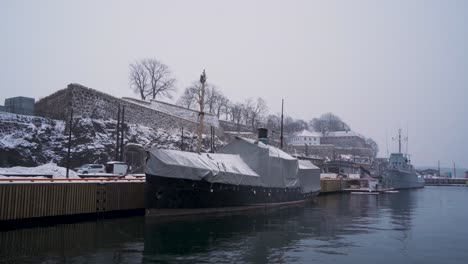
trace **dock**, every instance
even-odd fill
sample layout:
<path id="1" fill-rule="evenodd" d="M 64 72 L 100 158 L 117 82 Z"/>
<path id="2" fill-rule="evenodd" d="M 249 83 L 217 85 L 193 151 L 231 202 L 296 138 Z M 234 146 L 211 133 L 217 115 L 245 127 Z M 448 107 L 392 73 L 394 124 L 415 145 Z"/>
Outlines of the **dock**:
<path id="1" fill-rule="evenodd" d="M 97 217 L 111 214 L 140 211 L 144 213 L 144 179 L 104 179 L 0 179 L 0 223 L 4 224 L 19 223 L 34 220 L 49 219 L 59 217 L 66 217 L 73 218 L 77 216 L 82 216 Z"/>
<path id="2" fill-rule="evenodd" d="M 145 214 L 145 178 L 85 178 L 81 179 L 49 178 L 5 178 L 0 180 L 0 225 L 4 228 L 33 225 L 52 222 L 68 222 L 64 220 L 87 219 L 94 219 L 110 215 Z M 349 186 L 345 179 L 321 179 L 321 195 L 341 192 Z"/>
<path id="3" fill-rule="evenodd" d="M 320 180 L 321 188 L 320 194 L 325 194 L 336 193 L 340 192 L 348 186 L 348 182 L 347 181 L 343 179 L 331 178 L 323 178 Z"/>
<path id="4" fill-rule="evenodd" d="M 468 178 L 425 178 L 425 185 L 428 186 L 467 186 L 468 188 Z"/>

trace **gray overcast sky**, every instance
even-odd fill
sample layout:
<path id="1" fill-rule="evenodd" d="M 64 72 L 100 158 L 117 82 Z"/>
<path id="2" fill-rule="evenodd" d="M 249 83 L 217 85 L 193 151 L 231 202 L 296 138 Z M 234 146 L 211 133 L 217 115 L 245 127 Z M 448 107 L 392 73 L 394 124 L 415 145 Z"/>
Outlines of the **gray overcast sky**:
<path id="1" fill-rule="evenodd" d="M 271 112 L 279 112 L 281 99 L 285 97 L 287 114 L 297 118 L 310 119 L 326 112 L 333 112 L 347 122 L 352 129 L 376 140 L 381 150 L 380 156 L 386 155 L 386 134 L 390 151 L 397 145 L 390 140 L 400 126 L 405 130 L 409 126 L 409 146 L 415 165 L 436 165 L 439 158 L 444 166 L 468 166 L 468 66 L 468 1 L 443 0 L 439 1 L 389 1 L 202 1 L 15 1 L 0 2 L 0 102 L 9 97 L 21 95 L 41 98 L 71 83 L 78 83 L 118 96 L 134 96 L 128 85 L 128 64 L 137 59 L 153 57 L 165 62 L 173 70 L 179 92 L 199 77 L 201 70 L 206 69 L 209 81 L 217 85 L 231 100 L 242 101 L 248 97 L 265 97 Z"/>

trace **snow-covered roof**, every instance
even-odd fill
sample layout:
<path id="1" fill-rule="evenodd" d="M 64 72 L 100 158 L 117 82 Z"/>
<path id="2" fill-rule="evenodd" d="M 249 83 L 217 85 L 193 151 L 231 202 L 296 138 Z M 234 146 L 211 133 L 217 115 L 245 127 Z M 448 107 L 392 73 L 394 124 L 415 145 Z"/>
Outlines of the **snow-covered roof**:
<path id="1" fill-rule="evenodd" d="M 224 134 L 242 135 L 253 135 L 256 134 L 252 132 L 248 132 L 232 131 L 224 131 Z"/>
<path id="2" fill-rule="evenodd" d="M 198 118 L 199 112 L 194 110 L 171 104 L 155 100 L 148 101 L 144 101 L 132 98 L 124 97 L 122 100 L 142 106 L 147 107 L 160 112 L 177 117 L 194 122 L 198 122 Z M 206 112 L 203 119 L 205 124 L 213 126 L 217 128 L 219 127 L 219 122 L 217 117 Z"/>
<path id="3" fill-rule="evenodd" d="M 352 131 L 335 131 L 333 132 L 328 132 L 323 136 L 326 137 L 358 137 L 363 138 L 365 137 L 356 132 Z"/>
<path id="4" fill-rule="evenodd" d="M 105 163 L 107 164 L 127 164 L 125 162 L 117 161 L 111 161 L 109 162 Z"/>
<path id="5" fill-rule="evenodd" d="M 222 183 L 239 185 L 241 184 L 255 186 L 262 186 L 259 175 L 254 171 L 243 161 L 239 155 L 227 154 L 197 153 L 172 150 L 153 149 L 150 150 L 150 156 L 146 166 L 146 171 L 148 175 L 195 180 L 205 180 L 212 183 L 217 182 Z"/>
<path id="6" fill-rule="evenodd" d="M 313 132 L 305 129 L 301 131 L 294 134 L 294 136 L 301 137 L 320 137 L 321 135 L 320 133 L 314 132 Z"/>
<path id="7" fill-rule="evenodd" d="M 238 138 L 252 144 L 254 144 L 258 146 L 263 148 L 267 148 L 269 151 L 269 156 L 276 157 L 288 160 L 296 160 L 296 158 L 292 156 L 278 148 L 262 143 L 262 142 L 251 139 L 240 137 L 236 137 Z"/>
<path id="8" fill-rule="evenodd" d="M 318 167 L 313 164 L 311 164 L 313 163 L 307 160 L 298 160 L 299 168 L 302 169 L 319 169 Z"/>

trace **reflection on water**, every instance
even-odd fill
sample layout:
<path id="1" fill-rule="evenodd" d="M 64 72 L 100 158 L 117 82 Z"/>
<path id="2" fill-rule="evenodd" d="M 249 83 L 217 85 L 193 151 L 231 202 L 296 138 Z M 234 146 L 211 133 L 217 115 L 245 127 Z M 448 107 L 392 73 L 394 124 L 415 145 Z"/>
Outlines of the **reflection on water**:
<path id="1" fill-rule="evenodd" d="M 358 262 L 401 263 L 421 262 L 430 263 L 457 263 L 468 258 L 468 253 L 463 249 L 468 243 L 468 232 L 449 223 L 455 218 L 459 221 L 468 222 L 468 213 L 460 208 L 468 198 L 468 188 L 434 187 L 417 190 L 403 191 L 396 194 L 374 195 L 331 195 L 320 197 L 314 202 L 304 207 L 295 207 L 273 211 L 223 216 L 197 217 L 162 220 L 140 217 L 19 230 L 0 233 L 0 261 L 23 263 L 34 262 L 57 263 L 132 263 L 178 262 L 246 263 L 287 262 L 354 263 Z M 457 243 L 449 248 L 443 246 L 451 243 Z M 438 241 L 427 239 L 436 236 Z"/>
<path id="2" fill-rule="evenodd" d="M 131 257 L 133 262 L 139 258 L 135 263 L 141 263 L 141 254 L 144 242 L 143 238 L 144 222 L 144 217 L 136 217 L 123 219 L 60 225 L 49 227 L 32 228 L 2 232 L 0 232 L 0 262 L 13 263 L 39 263 L 43 262 L 52 263 L 61 263 L 65 262 L 74 263 L 130 263 L 126 260 Z"/>

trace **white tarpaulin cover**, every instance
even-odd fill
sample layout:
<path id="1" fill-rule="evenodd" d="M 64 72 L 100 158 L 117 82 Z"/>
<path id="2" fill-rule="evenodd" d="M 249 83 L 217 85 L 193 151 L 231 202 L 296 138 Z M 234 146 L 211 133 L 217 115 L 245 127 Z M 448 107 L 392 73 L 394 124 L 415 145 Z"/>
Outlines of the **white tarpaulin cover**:
<path id="1" fill-rule="evenodd" d="M 299 164 L 299 170 L 298 177 L 301 183 L 302 191 L 306 193 L 320 191 L 321 187 L 320 186 L 320 175 L 321 171 L 320 168 L 319 168 L 312 164 L 312 162 L 305 160 L 298 160 Z"/>
<path id="2" fill-rule="evenodd" d="M 152 175 L 166 177 L 196 180 L 204 180 L 214 183 L 219 183 L 277 188 L 295 188 L 300 187 L 303 193 L 320 191 L 320 170 L 309 161 L 300 161 L 278 148 L 249 139 L 237 137 L 234 141 L 222 148 L 219 153 L 214 154 L 185 152 L 174 150 L 152 149 L 147 162 L 146 173 Z"/>
<path id="3" fill-rule="evenodd" d="M 317 186 L 314 181 L 310 182 L 311 186 L 305 186 L 309 183 L 308 179 L 304 178 L 305 182 L 301 182 L 301 180 L 298 176 L 300 171 L 299 163 L 297 159 L 277 148 L 254 140 L 238 137 L 234 141 L 223 147 L 220 151 L 222 153 L 233 154 L 237 154 L 241 156 L 242 160 L 246 163 L 259 175 L 264 186 L 269 187 L 278 187 L 282 188 L 295 187 L 300 187 L 304 190 L 316 189 Z M 307 176 L 312 171 L 308 171 L 300 173 Z M 319 169 L 312 164 L 309 165 Z M 317 176 L 317 180 L 320 181 L 319 176 Z M 320 189 L 320 182 L 318 185 L 318 189 Z"/>
<path id="4" fill-rule="evenodd" d="M 186 152 L 174 150 L 152 149 L 149 153 L 149 157 L 146 168 L 146 173 L 152 175 L 166 177 L 187 179 L 196 180 L 205 180 L 214 183 L 221 183 L 239 185 L 263 186 L 261 181 L 259 175 L 255 172 L 237 155 Z"/>

